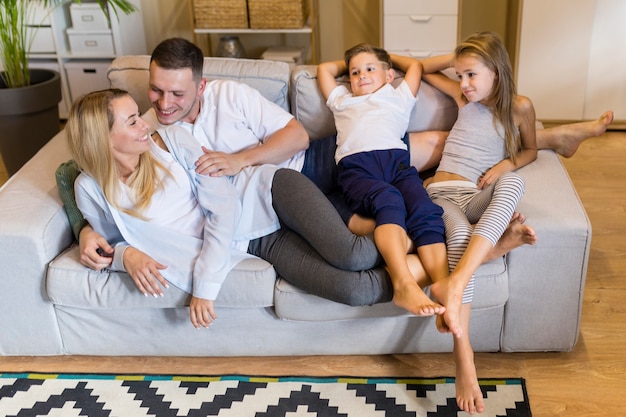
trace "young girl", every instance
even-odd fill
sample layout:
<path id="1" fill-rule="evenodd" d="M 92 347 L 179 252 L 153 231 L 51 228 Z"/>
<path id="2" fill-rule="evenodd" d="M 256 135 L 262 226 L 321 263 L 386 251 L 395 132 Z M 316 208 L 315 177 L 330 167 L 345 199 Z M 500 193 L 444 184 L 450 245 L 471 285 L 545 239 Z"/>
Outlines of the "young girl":
<path id="1" fill-rule="evenodd" d="M 473 352 L 468 335 L 470 308 L 473 292 L 473 274 L 490 253 L 506 229 L 509 249 L 525 244 L 534 244 L 537 238 L 533 229 L 523 223 L 524 217 L 514 211 L 524 192 L 524 181 L 513 171 L 535 160 L 537 153 L 534 110 L 530 99 L 516 94 L 512 71 L 506 49 L 496 34 L 483 32 L 471 36 L 457 46 L 454 54 L 422 60 L 425 80 L 453 98 L 459 107 L 458 118 L 446 141 L 441 162 L 434 176 L 427 181 L 427 190 L 433 201 L 443 207 L 446 237 L 451 273 L 447 279 L 436 281 L 430 291 L 446 308 L 443 318 L 437 322 L 441 330 L 461 329 L 461 337 L 456 337 L 454 350 L 457 367 L 457 402 L 460 408 L 469 413 L 485 411 L 473 361 Z M 459 80 L 453 80 L 438 72 L 453 66 Z"/>
<path id="2" fill-rule="evenodd" d="M 344 60 L 319 64 L 317 76 L 320 89 L 334 115 L 337 132 L 337 148 L 335 156 L 338 170 L 337 181 L 348 204 L 355 213 L 375 218 L 374 240 L 388 268 L 394 290 L 394 301 L 398 306 L 418 315 L 441 314 L 445 309 L 430 299 L 417 284 L 406 259 L 408 237 L 415 246 L 428 276 L 434 280 L 448 276 L 448 265 L 445 247 L 444 226 L 441 217 L 442 210 L 429 199 L 415 168 L 410 166 L 410 155 L 403 140 L 421 80 L 421 66 L 419 62 L 408 57 L 390 56 L 385 50 L 365 44 L 360 44 L 346 51 Z M 396 89 L 391 83 L 395 77 L 392 63 L 405 72 L 405 78 Z M 350 90 L 336 82 L 336 78 L 347 71 L 350 79 Z"/>

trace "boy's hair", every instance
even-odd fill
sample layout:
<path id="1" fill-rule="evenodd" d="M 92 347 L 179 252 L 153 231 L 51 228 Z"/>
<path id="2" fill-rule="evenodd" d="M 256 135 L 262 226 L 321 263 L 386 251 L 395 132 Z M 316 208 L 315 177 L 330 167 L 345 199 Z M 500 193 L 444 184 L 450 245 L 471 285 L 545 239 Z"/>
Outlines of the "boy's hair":
<path id="1" fill-rule="evenodd" d="M 150 62 L 154 62 L 160 67 L 165 69 L 176 70 L 189 68 L 192 70 L 192 74 L 194 81 L 199 82 L 202 78 L 204 58 L 202 52 L 199 47 L 187 40 L 182 38 L 170 38 L 159 43 L 153 51 Z"/>
<path id="2" fill-rule="evenodd" d="M 476 33 L 470 36 L 457 46 L 455 50 L 455 57 L 468 55 L 476 57 L 496 75 L 490 99 L 494 101 L 494 117 L 501 122 L 504 128 L 506 147 L 513 162 L 521 147 L 520 136 L 516 135 L 513 117 L 513 103 L 517 93 L 511 65 L 508 53 L 500 37 L 492 32 L 486 31 Z"/>
<path id="3" fill-rule="evenodd" d="M 351 59 L 357 55 L 361 53 L 370 53 L 376 56 L 376 57 L 383 65 L 387 69 L 392 68 L 392 62 L 388 52 L 385 49 L 368 44 L 364 43 L 361 43 L 356 45 L 345 51 L 344 58 L 346 66 L 349 69 Z"/>

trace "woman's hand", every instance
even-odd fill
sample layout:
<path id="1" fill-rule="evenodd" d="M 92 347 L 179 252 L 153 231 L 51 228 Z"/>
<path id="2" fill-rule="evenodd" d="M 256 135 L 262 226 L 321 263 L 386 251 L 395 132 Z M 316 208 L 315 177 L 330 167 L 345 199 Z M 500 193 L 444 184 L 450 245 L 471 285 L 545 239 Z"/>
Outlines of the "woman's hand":
<path id="1" fill-rule="evenodd" d="M 159 263 L 148 255 L 137 249 L 129 246 L 124 252 L 123 257 L 124 267 L 133 280 L 138 289 L 146 296 L 149 294 L 155 297 L 159 296 L 163 296 L 163 292 L 162 287 L 169 288 L 167 280 L 161 275 L 159 271 L 167 268 L 167 266 Z"/>
<path id="2" fill-rule="evenodd" d="M 99 271 L 110 266 L 113 260 L 113 255 L 114 249 L 109 244 L 103 236 L 93 230 L 92 226 L 86 225 L 80 232 L 79 239 L 80 259 L 80 263 L 85 266 L 94 270 Z"/>
<path id="3" fill-rule="evenodd" d="M 214 301 L 195 297 L 196 296 L 192 296 L 190 304 L 190 318 L 193 325 L 197 328 L 203 327 L 205 328 L 209 327 L 212 323 L 217 318 L 214 311 Z"/>

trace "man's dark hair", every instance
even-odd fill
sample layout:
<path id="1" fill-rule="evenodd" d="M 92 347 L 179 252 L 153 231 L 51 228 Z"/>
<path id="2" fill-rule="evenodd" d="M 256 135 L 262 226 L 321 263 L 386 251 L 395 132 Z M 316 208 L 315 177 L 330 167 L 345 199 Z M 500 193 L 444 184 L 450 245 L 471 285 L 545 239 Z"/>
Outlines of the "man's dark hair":
<path id="1" fill-rule="evenodd" d="M 195 81 L 199 82 L 202 77 L 204 57 L 202 52 L 199 47 L 187 40 L 182 38 L 170 38 L 159 43 L 153 51 L 150 62 L 154 62 L 160 67 L 166 69 L 175 70 L 189 68 L 192 70 L 192 74 Z"/>

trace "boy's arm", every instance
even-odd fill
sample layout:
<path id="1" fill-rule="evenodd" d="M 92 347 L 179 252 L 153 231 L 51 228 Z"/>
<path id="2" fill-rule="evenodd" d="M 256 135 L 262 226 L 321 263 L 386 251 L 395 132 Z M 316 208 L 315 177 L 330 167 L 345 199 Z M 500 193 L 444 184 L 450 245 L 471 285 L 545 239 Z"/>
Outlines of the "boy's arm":
<path id="1" fill-rule="evenodd" d="M 317 72 L 317 79 L 320 90 L 325 100 L 327 100 L 330 94 L 337 86 L 335 78 L 341 75 L 347 71 L 347 69 L 344 61 L 339 60 L 335 61 L 325 62 L 318 65 Z"/>
<path id="2" fill-rule="evenodd" d="M 394 66 L 405 73 L 404 79 L 409 86 L 414 96 L 416 96 L 421 82 L 422 74 L 422 64 L 413 58 L 405 56 L 390 54 L 390 57 Z"/>

